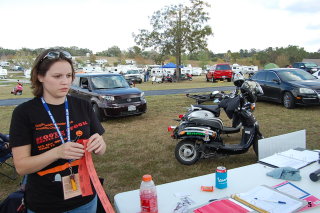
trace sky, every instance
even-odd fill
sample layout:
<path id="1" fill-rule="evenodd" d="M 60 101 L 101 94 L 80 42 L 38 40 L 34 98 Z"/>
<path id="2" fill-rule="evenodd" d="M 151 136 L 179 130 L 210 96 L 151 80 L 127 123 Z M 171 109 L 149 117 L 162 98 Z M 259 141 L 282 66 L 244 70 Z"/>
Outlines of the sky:
<path id="1" fill-rule="evenodd" d="M 0 39 L 0 47 L 9 49 L 32 48 L 47 48 L 57 46 L 87 48 L 95 52 L 106 50 L 110 47 L 117 46 L 123 51 L 135 45 L 132 33 L 138 33 L 138 29 L 150 29 L 150 18 L 154 12 L 172 4 L 189 4 L 188 0 L 0 0 L 0 18 L 1 22 Z M 237 52 L 241 49 L 249 49 L 263 50 L 269 47 L 286 47 L 291 44 L 302 47 L 309 52 L 317 52 L 320 48 L 320 0 L 206 0 L 211 6 L 208 10 L 211 19 L 206 23 L 213 29 L 213 36 L 208 37 L 208 49 L 216 53 L 224 53 L 228 51 Z"/>

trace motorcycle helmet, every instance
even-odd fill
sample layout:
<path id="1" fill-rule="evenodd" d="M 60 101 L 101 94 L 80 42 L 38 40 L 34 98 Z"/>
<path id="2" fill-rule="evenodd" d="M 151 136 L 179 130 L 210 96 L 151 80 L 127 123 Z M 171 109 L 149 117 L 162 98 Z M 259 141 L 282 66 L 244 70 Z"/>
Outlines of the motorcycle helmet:
<path id="1" fill-rule="evenodd" d="M 254 103 L 257 101 L 257 96 L 262 95 L 263 93 L 263 91 L 261 87 L 258 82 L 252 81 L 245 81 L 240 88 L 241 92 L 248 101 Z"/>
<path id="2" fill-rule="evenodd" d="M 245 80 L 243 79 L 234 79 L 234 85 L 237 87 L 241 87 Z"/>
<path id="3" fill-rule="evenodd" d="M 235 86 L 237 87 L 241 87 L 241 86 L 245 80 L 245 79 L 242 73 L 240 72 L 236 73 L 235 73 L 233 77 L 233 81 Z"/>

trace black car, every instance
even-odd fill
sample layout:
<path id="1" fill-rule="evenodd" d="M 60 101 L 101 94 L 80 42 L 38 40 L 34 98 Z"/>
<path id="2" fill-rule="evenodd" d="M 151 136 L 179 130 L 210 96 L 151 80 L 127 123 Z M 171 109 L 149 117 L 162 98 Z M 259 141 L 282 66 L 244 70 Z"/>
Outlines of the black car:
<path id="1" fill-rule="evenodd" d="M 289 109 L 294 108 L 296 104 L 303 105 L 318 105 L 320 97 L 320 81 L 316 77 L 305 71 L 300 69 L 290 68 L 277 68 L 273 69 L 263 70 L 257 72 L 251 79 L 259 83 L 263 90 L 264 94 L 258 97 L 259 100 L 274 101 L 274 102 L 283 103 L 284 106 Z"/>
<path id="2" fill-rule="evenodd" d="M 312 62 L 296 62 L 293 64 L 293 68 L 303 69 L 304 70 L 312 74 L 319 70 L 319 68 L 317 64 Z"/>
<path id="3" fill-rule="evenodd" d="M 140 115 L 146 112 L 147 107 L 147 103 L 143 92 L 137 88 L 131 88 L 127 82 L 122 75 L 118 74 L 107 74 L 101 73 L 97 74 L 91 73 L 85 73 L 83 74 L 76 74 L 75 78 L 72 85 L 70 89 L 70 95 L 84 99 L 89 101 L 92 105 L 93 109 L 97 116 L 100 121 L 107 117 L 119 117 L 133 115 Z"/>

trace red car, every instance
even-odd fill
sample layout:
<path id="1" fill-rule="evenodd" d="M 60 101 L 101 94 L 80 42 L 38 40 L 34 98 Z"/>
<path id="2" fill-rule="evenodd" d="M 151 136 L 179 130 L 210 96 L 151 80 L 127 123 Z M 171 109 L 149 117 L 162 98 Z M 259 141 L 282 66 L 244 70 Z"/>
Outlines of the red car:
<path id="1" fill-rule="evenodd" d="M 221 63 L 223 64 L 218 64 L 214 65 L 212 69 L 206 74 L 206 80 L 209 81 L 216 82 L 216 80 L 222 80 L 227 79 L 228 82 L 231 82 L 233 72 L 232 71 L 231 66 L 227 63 Z"/>

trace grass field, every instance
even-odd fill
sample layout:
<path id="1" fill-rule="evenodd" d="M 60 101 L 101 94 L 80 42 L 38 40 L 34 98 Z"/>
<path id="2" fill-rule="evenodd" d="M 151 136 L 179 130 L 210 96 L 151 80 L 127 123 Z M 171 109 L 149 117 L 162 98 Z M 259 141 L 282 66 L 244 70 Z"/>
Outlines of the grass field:
<path id="1" fill-rule="evenodd" d="M 167 96 L 151 96 L 147 97 L 148 105 L 148 109 L 147 113 L 141 116 L 137 116 L 108 120 L 102 123 L 106 131 L 104 138 L 107 144 L 107 149 L 106 154 L 100 157 L 94 157 L 95 165 L 99 175 L 105 179 L 105 189 L 112 198 L 118 193 L 139 188 L 142 176 L 148 173 L 152 175 L 156 184 L 160 184 L 197 176 L 212 173 L 216 167 L 222 165 L 229 169 L 255 163 L 257 158 L 251 148 L 248 152 L 244 154 L 214 159 L 201 160 L 193 166 L 185 166 L 178 163 L 174 156 L 174 149 L 177 142 L 170 138 L 170 134 L 167 131 L 167 126 L 177 124 L 177 122 L 172 120 L 180 114 L 185 112 L 187 107 L 195 101 L 182 95 L 169 95 Z M 319 128 L 320 116 L 316 116 L 319 111 L 319 106 L 309 107 L 298 107 L 292 110 L 285 109 L 282 105 L 278 104 L 262 102 L 258 102 L 256 108 L 255 115 L 260 124 L 261 131 L 265 137 L 269 137 L 287 133 L 303 129 L 306 129 L 307 135 L 307 147 L 311 149 L 319 149 Z M 185 82 L 174 84 L 147 85 L 149 84 L 136 85 L 137 87 L 146 89 L 159 88 L 163 89 L 176 86 L 180 88 L 184 88 L 189 86 L 195 88 L 199 85 L 212 86 L 212 83 L 208 83 L 204 81 L 204 77 L 200 77 L 198 84 L 196 79 L 191 82 Z M 20 180 L 12 181 L 0 175 L 0 199 L 5 198 L 10 192 L 14 191 L 18 188 Z M 0 132 L 8 133 L 13 106 L 8 107 L 0 107 L 0 117 L 1 121 Z M 233 134 L 224 137 L 225 142 L 236 143 L 240 142 L 240 134 Z M 222 112 L 222 118 L 227 125 L 229 122 Z M 219 83 L 219 86 L 229 84 L 227 83 Z"/>

